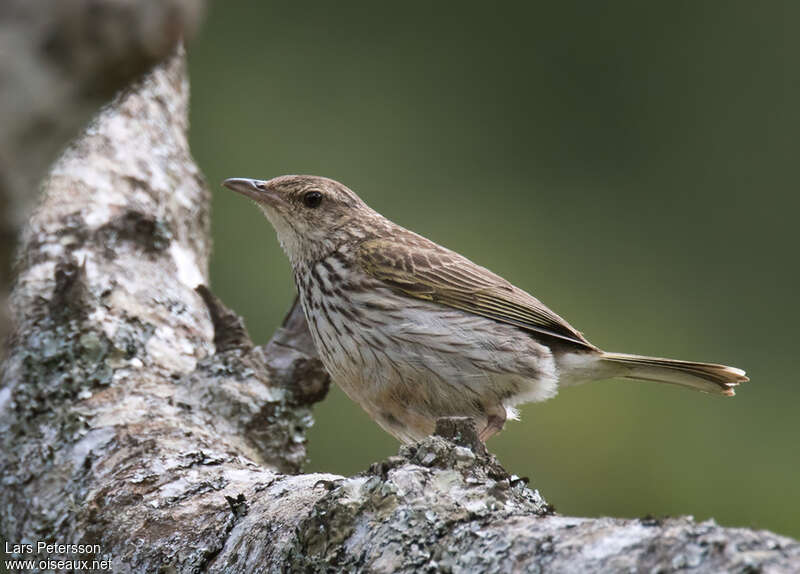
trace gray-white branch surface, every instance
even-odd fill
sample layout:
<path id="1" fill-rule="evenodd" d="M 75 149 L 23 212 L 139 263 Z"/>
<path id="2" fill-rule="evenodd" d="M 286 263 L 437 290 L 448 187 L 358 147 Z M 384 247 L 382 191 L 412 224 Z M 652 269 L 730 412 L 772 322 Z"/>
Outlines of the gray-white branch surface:
<path id="1" fill-rule="evenodd" d="M 44 199 L 23 239 L 20 272 L 12 296 L 16 327 L 3 368 L 0 392 L 0 473 L 0 535 L 11 544 L 46 542 L 97 544 L 101 551 L 74 559 L 111 558 L 114 572 L 287 572 L 304 571 L 439 572 L 665 572 L 683 569 L 707 572 L 791 572 L 800 569 L 800 543 L 775 534 L 695 522 L 689 518 L 628 520 L 575 518 L 555 515 L 538 492 L 507 472 L 479 446 L 471 426 L 454 418 L 440 421 L 437 434 L 352 477 L 298 473 L 305 456 L 305 431 L 311 423 L 310 404 L 324 397 L 328 384 L 296 307 L 267 347 L 253 346 L 240 320 L 206 288 L 209 247 L 209 193 L 190 155 L 186 139 L 188 86 L 180 55 L 116 99 L 51 169 Z"/>
<path id="2" fill-rule="evenodd" d="M 1 0 L 0 5 L 0 169 L 0 340 L 7 329 L 4 314 L 14 241 L 37 199 L 40 180 L 63 147 L 116 92 L 172 54 L 180 39 L 192 36 L 202 16 L 204 0 Z"/>

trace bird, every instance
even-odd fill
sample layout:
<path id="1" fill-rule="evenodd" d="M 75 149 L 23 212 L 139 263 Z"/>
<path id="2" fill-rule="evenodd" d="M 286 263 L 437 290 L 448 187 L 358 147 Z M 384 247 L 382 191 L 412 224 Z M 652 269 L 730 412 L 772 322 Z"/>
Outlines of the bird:
<path id="1" fill-rule="evenodd" d="M 734 396 L 734 387 L 749 380 L 742 369 L 718 364 L 685 361 L 603 351 L 532 295 L 471 260 L 393 222 L 371 209 L 353 190 L 330 178 L 306 175 L 285 175 L 266 180 L 230 177 L 222 185 L 255 201 L 275 230 L 279 242 L 290 262 L 299 298 L 317 352 L 332 380 L 384 430 L 405 444 L 418 441 L 433 433 L 439 417 L 467 417 L 473 420 L 483 442 L 502 430 L 507 420 L 518 419 L 518 405 L 554 398 L 559 388 L 602 379 L 619 378 L 661 382 L 724 396 Z"/>

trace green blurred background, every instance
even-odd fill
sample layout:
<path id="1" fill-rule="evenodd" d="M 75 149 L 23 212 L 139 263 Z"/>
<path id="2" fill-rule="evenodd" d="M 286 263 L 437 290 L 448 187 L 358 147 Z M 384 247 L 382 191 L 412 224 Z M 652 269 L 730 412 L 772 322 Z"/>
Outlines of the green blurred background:
<path id="1" fill-rule="evenodd" d="M 216 186 L 226 176 L 267 178 L 285 173 L 311 173 L 340 179 L 386 216 L 476 260 L 537 295 L 600 346 L 612 350 L 721 362 L 745 368 L 752 379 L 732 401 L 647 383 L 609 381 L 567 390 L 550 402 L 523 407 L 522 419 L 488 444 L 512 473 L 528 476 L 561 513 L 624 516 L 688 514 L 800 536 L 800 478 L 796 328 L 798 321 L 798 178 L 800 3 L 739 1 L 487 3 L 263 2 L 212 2 L 204 29 L 190 47 L 193 150 L 214 191 L 212 286 L 244 318 L 257 341 L 266 342 L 294 297 L 289 267 L 268 224 L 250 203 Z M 310 435 L 310 470 L 349 474 L 397 451 L 398 446 L 336 388 L 316 410 L 316 425 Z"/>

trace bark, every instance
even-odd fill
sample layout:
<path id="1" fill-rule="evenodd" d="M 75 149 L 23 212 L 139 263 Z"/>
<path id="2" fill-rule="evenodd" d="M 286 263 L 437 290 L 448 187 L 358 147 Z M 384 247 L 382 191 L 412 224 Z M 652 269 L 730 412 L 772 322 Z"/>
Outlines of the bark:
<path id="1" fill-rule="evenodd" d="M 288 571 L 461 572 L 540 571 L 544 572 L 673 571 L 788 572 L 800 569 L 800 543 L 768 532 L 719 527 L 711 521 L 696 524 L 691 518 L 653 519 L 572 518 L 557 515 L 526 480 L 509 474 L 484 450 L 468 420 L 442 419 L 435 435 L 350 478 L 326 474 L 298 474 L 305 455 L 305 431 L 311 423 L 310 404 L 324 397 L 328 384 L 296 305 L 268 346 L 254 346 L 240 319 L 203 286 L 207 283 L 209 196 L 187 147 L 187 83 L 181 55 L 117 99 L 55 165 L 46 184 L 46 197 L 22 240 L 20 273 L 12 296 L 16 327 L 3 369 L 0 393 L 0 472 L 0 534 L 11 543 L 39 542 L 99 544 L 99 550 L 72 558 L 112 560 L 114 572 L 278 572 Z"/>
<path id="2" fill-rule="evenodd" d="M 14 243 L 36 200 L 39 181 L 60 150 L 115 93 L 172 53 L 180 38 L 192 35 L 202 15 L 203 0 L 4 0 L 0 5 L 0 91 L 0 222 L 0 341 L 8 328 L 4 316 Z"/>

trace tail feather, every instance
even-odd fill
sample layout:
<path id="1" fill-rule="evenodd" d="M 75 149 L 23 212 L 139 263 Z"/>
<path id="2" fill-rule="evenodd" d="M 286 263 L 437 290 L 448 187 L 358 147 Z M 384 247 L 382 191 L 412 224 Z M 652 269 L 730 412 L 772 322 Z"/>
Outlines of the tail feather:
<path id="1" fill-rule="evenodd" d="M 735 394 L 734 387 L 749 380 L 744 371 L 738 368 L 717 364 L 693 362 L 618 353 L 603 353 L 602 360 L 619 368 L 616 376 L 627 378 L 668 383 L 696 389 L 704 392 L 731 396 Z"/>

